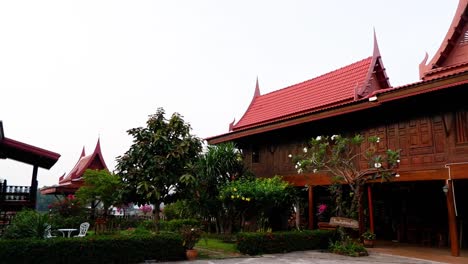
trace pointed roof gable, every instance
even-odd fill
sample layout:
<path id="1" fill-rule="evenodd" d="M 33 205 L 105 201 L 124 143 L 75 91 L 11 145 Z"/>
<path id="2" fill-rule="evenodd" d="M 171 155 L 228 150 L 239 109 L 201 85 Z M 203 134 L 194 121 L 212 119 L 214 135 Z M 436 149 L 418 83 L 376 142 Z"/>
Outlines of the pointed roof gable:
<path id="1" fill-rule="evenodd" d="M 59 184 L 69 183 L 69 182 L 82 180 L 81 179 L 84 173 L 88 169 L 96 169 L 100 170 L 104 169 L 108 170 L 101 152 L 100 139 L 98 139 L 95 149 L 91 155 L 85 156 L 85 152 L 84 147 L 78 161 L 73 168 L 65 177 L 63 176 L 59 178 Z"/>
<path id="2" fill-rule="evenodd" d="M 468 0 L 459 0 L 459 3 L 456 12 L 449 29 L 441 45 L 429 63 L 427 65 L 428 56 L 426 52 L 425 57 L 419 66 L 420 78 L 423 80 L 429 80 L 445 76 L 462 72 L 468 70 L 468 4 Z"/>
<path id="3" fill-rule="evenodd" d="M 373 56 L 304 82 L 287 87 L 264 95 L 260 95 L 259 87 L 257 83 L 252 101 L 247 110 L 237 124 L 232 127 L 232 131 L 246 129 L 282 120 L 300 115 L 322 110 L 329 107 L 356 100 L 367 96 L 376 90 L 390 87 L 383 65 L 375 36 L 374 37 L 374 52 Z"/>

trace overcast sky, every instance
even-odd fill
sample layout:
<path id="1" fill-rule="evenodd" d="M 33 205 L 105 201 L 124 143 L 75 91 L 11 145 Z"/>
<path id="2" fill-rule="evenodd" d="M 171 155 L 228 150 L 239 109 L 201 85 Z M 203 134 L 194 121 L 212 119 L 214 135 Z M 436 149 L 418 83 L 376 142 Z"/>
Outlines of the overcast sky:
<path id="1" fill-rule="evenodd" d="M 258 75 L 262 94 L 304 81 L 372 55 L 373 31 L 375 26 L 383 61 L 392 85 L 396 86 L 418 81 L 418 66 L 427 50 L 431 58 L 440 45 L 448 29 L 457 6 L 458 0 L 342 0 L 274 1 L 270 0 L 202 1 L 94 1 L 0 1 L 0 116 L 7 137 L 59 153 L 61 157 L 51 170 L 39 170 L 39 186 L 57 184 L 59 176 L 73 168 L 84 145 L 88 154 L 93 150 L 99 135 L 105 160 L 110 170 L 114 169 L 116 156 L 123 154 L 132 143 L 125 130 L 145 125 L 148 115 L 155 113 L 158 107 L 163 107 L 169 115 L 178 111 L 193 128 L 193 133 L 203 138 L 227 132 L 229 123 L 235 118 L 239 120 L 250 102 Z M 0 160 L 0 177 L 7 178 L 10 184 L 29 185 L 32 172 L 32 166 L 9 160 Z"/>

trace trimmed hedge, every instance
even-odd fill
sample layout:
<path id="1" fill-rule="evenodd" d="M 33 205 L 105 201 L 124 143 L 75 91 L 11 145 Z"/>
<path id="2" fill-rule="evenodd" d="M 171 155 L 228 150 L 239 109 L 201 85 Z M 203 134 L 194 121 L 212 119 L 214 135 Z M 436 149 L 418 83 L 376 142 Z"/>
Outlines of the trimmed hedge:
<path id="1" fill-rule="evenodd" d="M 180 260 L 185 259 L 185 250 L 182 244 L 182 239 L 178 234 L 164 233 L 164 234 L 144 236 L 94 236 L 83 238 L 70 238 L 34 239 L 0 240 L 0 263 L 65 263 L 69 264 L 80 263 L 138 263 L 147 260 L 165 261 L 170 260 Z"/>
<path id="2" fill-rule="evenodd" d="M 160 230 L 167 231 L 177 232 L 184 226 L 198 227 L 202 225 L 201 224 L 199 220 L 193 219 L 172 219 L 174 220 L 166 221 L 161 221 L 159 222 L 160 228 Z"/>
<path id="3" fill-rule="evenodd" d="M 326 230 L 306 230 L 302 231 L 274 232 L 245 232 L 237 234 L 237 247 L 240 252 L 244 254 L 255 255 L 266 253 L 279 253 L 295 251 L 318 249 L 327 249 L 330 242 L 331 241 L 335 240 L 335 232 Z"/>

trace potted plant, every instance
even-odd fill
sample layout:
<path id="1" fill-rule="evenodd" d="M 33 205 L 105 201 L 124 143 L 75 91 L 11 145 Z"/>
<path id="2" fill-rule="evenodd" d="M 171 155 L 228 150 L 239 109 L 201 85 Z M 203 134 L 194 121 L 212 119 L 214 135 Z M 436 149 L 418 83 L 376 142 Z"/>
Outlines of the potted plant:
<path id="1" fill-rule="evenodd" d="M 361 236 L 363 239 L 363 243 L 365 247 L 372 247 L 374 246 L 374 242 L 376 238 L 376 235 L 372 232 L 369 230 L 368 230 L 361 235 Z"/>
<path id="2" fill-rule="evenodd" d="M 193 260 L 197 258 L 198 252 L 194 249 L 193 248 L 198 241 L 200 240 L 202 233 L 203 233 L 201 229 L 196 227 L 185 226 L 180 229 L 180 233 L 183 239 L 183 246 L 185 247 L 186 251 L 186 255 L 188 260 Z"/>

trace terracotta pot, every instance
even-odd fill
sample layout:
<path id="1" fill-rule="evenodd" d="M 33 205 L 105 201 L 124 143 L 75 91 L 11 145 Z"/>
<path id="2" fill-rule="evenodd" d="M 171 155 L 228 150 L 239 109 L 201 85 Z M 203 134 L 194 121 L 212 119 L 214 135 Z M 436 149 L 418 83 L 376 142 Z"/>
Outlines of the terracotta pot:
<path id="1" fill-rule="evenodd" d="M 364 246 L 368 248 L 370 248 L 374 247 L 374 240 L 370 240 L 364 239 L 363 242 Z"/>
<path id="2" fill-rule="evenodd" d="M 187 250 L 186 251 L 186 256 L 188 260 L 194 260 L 196 259 L 198 255 L 198 251 L 194 249 L 189 249 Z"/>

